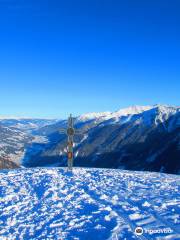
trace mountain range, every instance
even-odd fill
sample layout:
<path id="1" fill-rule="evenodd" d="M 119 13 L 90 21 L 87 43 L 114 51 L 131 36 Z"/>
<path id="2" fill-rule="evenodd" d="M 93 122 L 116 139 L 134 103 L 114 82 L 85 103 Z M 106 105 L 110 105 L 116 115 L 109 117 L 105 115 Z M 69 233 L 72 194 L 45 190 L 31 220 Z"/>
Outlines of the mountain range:
<path id="1" fill-rule="evenodd" d="M 176 107 L 163 105 L 155 105 L 151 106 L 134 106 L 113 112 L 89 113 L 74 118 L 75 127 L 80 133 L 75 136 L 74 151 L 75 158 L 74 163 L 75 166 L 110 168 L 116 168 L 132 170 L 154 171 L 180 174 L 180 107 Z M 67 120 L 25 119 L 0 119 L 0 157 L 4 158 L 26 167 L 49 166 L 66 166 L 66 146 L 67 138 L 66 134 L 62 134 L 59 130 L 67 127 Z"/>

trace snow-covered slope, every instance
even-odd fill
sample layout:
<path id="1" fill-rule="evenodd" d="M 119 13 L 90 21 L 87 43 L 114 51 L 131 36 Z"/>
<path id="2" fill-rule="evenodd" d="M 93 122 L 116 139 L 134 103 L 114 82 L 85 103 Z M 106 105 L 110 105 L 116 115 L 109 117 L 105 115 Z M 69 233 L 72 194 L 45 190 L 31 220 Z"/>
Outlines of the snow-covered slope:
<path id="1" fill-rule="evenodd" d="M 4 126 L 16 128 L 20 130 L 29 131 L 35 130 L 51 124 L 54 124 L 58 121 L 55 119 L 46 119 L 26 118 L 8 117 L 4 117 L 0 116 L 0 123 L 4 125 Z"/>
<path id="2" fill-rule="evenodd" d="M 124 108 L 114 112 L 99 112 L 87 113 L 82 115 L 77 118 L 77 121 L 84 122 L 91 120 L 95 120 L 99 122 L 101 122 L 106 121 L 111 119 L 111 120 L 116 122 L 120 121 L 120 123 L 122 123 L 122 119 L 126 118 L 126 121 L 132 119 L 130 118 L 134 115 L 144 114 L 142 113 L 147 112 L 146 117 L 148 119 L 143 119 L 147 122 L 151 116 L 157 116 L 156 121 L 157 122 L 162 122 L 166 121 L 169 117 L 179 112 L 180 112 L 180 107 L 176 107 L 165 105 L 155 104 L 157 105 L 141 106 L 131 106 L 127 108 Z"/>
<path id="3" fill-rule="evenodd" d="M 40 119 L 16 118 L 12 119 L 10 116 L 9 118 L 0 116 L 0 158 L 6 159 L 15 163 L 19 165 L 22 158 L 23 158 L 27 145 L 33 143 L 38 142 L 46 137 L 38 136 L 34 136 L 33 131 L 46 126 L 49 124 L 54 124 L 57 120 Z"/>
<path id="4" fill-rule="evenodd" d="M 19 164 L 19 159 L 23 156 L 24 150 L 24 146 L 29 142 L 31 142 L 32 138 L 31 136 L 30 136 L 26 133 L 18 129 L 13 128 L 4 126 L 0 124 L 0 157 L 7 159 L 16 163 Z"/>
<path id="5" fill-rule="evenodd" d="M 155 105 L 153 106 L 138 106 L 130 107 L 126 109 L 122 109 L 116 112 L 92 113 L 83 115 L 75 119 L 75 128 L 80 130 L 81 134 L 75 135 L 75 143 L 74 147 L 75 159 L 75 166 L 88 167 L 118 168 L 130 170 L 136 170 L 153 171 L 180 174 L 180 168 L 180 111 L 180 107 L 175 107 L 163 105 Z M 22 162 L 24 166 L 32 167 L 43 166 L 65 166 L 66 158 L 66 149 L 67 135 L 58 132 L 58 130 L 67 126 L 67 121 L 62 121 L 50 126 L 40 129 L 37 134 L 42 134 L 49 139 L 48 144 L 39 145 L 33 144 L 27 149 L 26 154 Z M 35 151 L 40 148 L 40 151 Z"/>
<path id="6" fill-rule="evenodd" d="M 0 239 L 21 239 L 36 240 L 40 239 L 67 240 L 81 239 L 96 240 L 114 239 L 118 240 L 125 239 L 155 239 L 159 240 L 172 239 L 170 240 L 180 239 L 180 230 L 179 226 L 180 222 L 180 196 L 179 192 L 180 182 L 180 176 L 154 173 L 125 171 L 121 170 L 75 168 L 72 173 L 63 168 L 37 168 L 35 169 L 25 169 L 9 171 L 0 171 Z M 135 231 L 136 227 L 142 227 L 144 232 L 141 236 L 136 236 Z"/>
<path id="7" fill-rule="evenodd" d="M 161 105 L 156 105 L 152 106 L 134 106 L 113 112 L 92 113 L 81 115 L 75 119 L 75 128 L 80 130 L 81 134 L 76 135 L 74 139 L 75 141 L 74 149 L 76 166 L 95 167 L 121 168 L 131 170 L 163 171 L 169 173 L 180 173 L 180 114 L 180 108 L 171 106 Z M 0 157 L 6 158 L 29 167 L 36 166 L 65 166 L 66 154 L 66 148 L 67 136 L 58 130 L 67 127 L 67 120 L 27 119 L 6 119 L 0 121 Z"/>
<path id="8" fill-rule="evenodd" d="M 152 109 L 155 106 L 129 106 L 131 107 L 121 109 L 117 111 L 113 112 L 99 112 L 87 113 L 80 116 L 78 118 L 79 121 L 87 121 L 92 119 L 96 119 L 107 120 L 113 118 L 120 118 L 121 116 L 125 116 L 137 114 L 141 113 L 148 110 Z"/>

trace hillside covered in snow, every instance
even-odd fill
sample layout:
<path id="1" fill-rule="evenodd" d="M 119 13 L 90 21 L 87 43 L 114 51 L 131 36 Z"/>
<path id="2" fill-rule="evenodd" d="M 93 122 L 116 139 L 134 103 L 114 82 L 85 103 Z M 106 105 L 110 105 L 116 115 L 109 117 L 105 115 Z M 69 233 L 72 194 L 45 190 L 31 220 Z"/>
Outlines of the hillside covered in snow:
<path id="1" fill-rule="evenodd" d="M 133 106 L 113 112 L 86 113 L 75 118 L 75 128 L 81 133 L 75 136 L 74 152 L 75 154 L 75 165 L 82 167 L 116 168 L 129 170 L 152 171 L 180 174 L 180 108 L 171 106 L 161 105 L 154 105 L 152 106 Z M 66 166 L 67 159 L 66 154 L 67 138 L 66 134 L 62 134 L 59 130 L 67 127 L 67 120 L 47 119 L 10 119 L 0 118 L 0 159 L 11 161 L 26 167 L 51 166 Z"/>
<path id="2" fill-rule="evenodd" d="M 0 116 L 0 170 L 4 166 L 5 168 L 9 168 L 9 166 L 16 167 L 21 164 L 21 160 L 24 156 L 27 146 L 31 145 L 31 143 L 38 141 L 39 143 L 39 139 L 43 138 L 38 136 L 34 136 L 33 131 L 48 125 L 48 124 L 52 124 L 56 122 L 56 120 L 40 119 L 19 118 L 7 117 Z"/>
<path id="3" fill-rule="evenodd" d="M 99 240 L 114 239 L 119 240 L 124 239 L 128 240 L 135 239 L 176 240 L 180 239 L 180 177 L 176 175 L 171 175 L 159 173 L 135 172 L 121 170 L 101 169 L 73 168 L 73 172 L 67 172 L 66 168 L 34 168 L 29 169 L 9 170 L 0 171 L 0 239 L 18 239 L 22 240 L 26 239 L 31 240 L 45 239 L 62 240 L 85 240 Z M 141 226 L 142 235 L 136 235 L 134 230 Z"/>
<path id="4" fill-rule="evenodd" d="M 155 105 L 153 106 L 135 106 L 113 112 L 94 113 L 84 114 L 75 119 L 75 128 L 80 130 L 81 134 L 76 135 L 74 148 L 75 156 L 75 166 L 109 168 L 117 168 L 129 170 L 153 171 L 180 174 L 180 108 L 163 105 Z M 59 121 L 54 124 L 43 127 L 37 130 L 36 134 L 41 135 L 48 139 L 47 143 L 35 143 L 26 149 L 26 153 L 22 162 L 24 166 L 32 167 L 41 166 L 66 166 L 66 151 L 67 135 L 59 132 L 59 129 L 67 127 L 67 121 Z"/>

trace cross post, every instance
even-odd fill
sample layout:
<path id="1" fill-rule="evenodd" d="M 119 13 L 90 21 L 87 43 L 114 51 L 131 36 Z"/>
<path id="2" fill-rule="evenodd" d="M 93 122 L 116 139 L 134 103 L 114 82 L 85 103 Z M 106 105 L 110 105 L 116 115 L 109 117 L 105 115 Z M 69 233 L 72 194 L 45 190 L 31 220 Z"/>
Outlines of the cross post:
<path id="1" fill-rule="evenodd" d="M 67 128 L 65 129 L 60 129 L 59 132 L 67 135 L 67 150 L 68 166 L 68 170 L 72 171 L 73 165 L 74 156 L 73 152 L 74 140 L 74 135 L 76 134 L 80 134 L 81 132 L 75 129 L 74 126 L 74 117 L 73 119 L 72 115 L 71 113 L 68 119 L 68 121 Z"/>

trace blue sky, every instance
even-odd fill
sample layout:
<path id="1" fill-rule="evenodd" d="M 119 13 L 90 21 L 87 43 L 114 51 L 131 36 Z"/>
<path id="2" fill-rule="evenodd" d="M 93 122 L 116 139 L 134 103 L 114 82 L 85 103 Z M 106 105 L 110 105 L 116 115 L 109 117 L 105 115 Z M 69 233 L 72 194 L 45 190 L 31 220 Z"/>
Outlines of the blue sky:
<path id="1" fill-rule="evenodd" d="M 175 105 L 179 105 L 180 75 L 180 0 L 153 0 L 149 1 L 139 0 L 63 0 L 0 0 L 0 115 L 10 115 L 40 117 L 64 117 L 71 112 L 76 115 L 87 112 L 96 111 L 116 110 L 131 105 L 146 105 L 160 103 Z"/>

